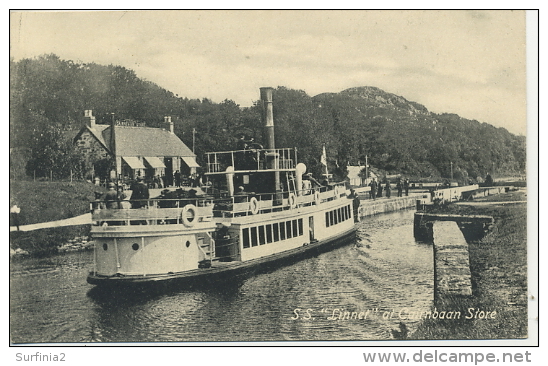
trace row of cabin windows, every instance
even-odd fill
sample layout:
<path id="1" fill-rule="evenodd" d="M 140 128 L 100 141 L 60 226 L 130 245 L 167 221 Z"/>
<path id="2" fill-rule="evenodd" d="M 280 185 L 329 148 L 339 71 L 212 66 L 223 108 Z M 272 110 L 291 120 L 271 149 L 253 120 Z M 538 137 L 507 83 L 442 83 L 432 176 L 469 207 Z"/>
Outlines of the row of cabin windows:
<path id="1" fill-rule="evenodd" d="M 351 218 L 351 210 L 350 205 L 348 205 L 325 213 L 326 228 L 331 226 L 347 220 Z"/>
<path id="2" fill-rule="evenodd" d="M 303 235 L 303 219 L 297 219 L 278 223 L 263 225 L 257 227 L 245 228 L 242 230 L 243 242 L 243 248 L 248 248 L 284 240 Z"/>

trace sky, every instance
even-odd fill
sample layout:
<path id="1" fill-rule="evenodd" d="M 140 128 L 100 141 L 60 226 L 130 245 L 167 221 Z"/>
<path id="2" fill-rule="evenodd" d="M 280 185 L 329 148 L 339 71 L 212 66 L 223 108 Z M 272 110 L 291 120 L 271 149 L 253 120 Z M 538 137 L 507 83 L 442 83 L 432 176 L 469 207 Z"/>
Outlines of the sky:
<path id="1" fill-rule="evenodd" d="M 210 99 L 217 103 L 229 98 L 245 108 L 259 98 L 259 86 L 283 86 L 304 91 L 311 96 L 326 92 L 338 92 L 351 87 L 374 86 L 421 104 L 434 113 L 456 113 L 462 117 L 503 127 L 516 134 L 526 135 L 526 84 L 525 11 L 395 11 L 320 10 L 288 11 L 204 11 L 187 10 L 181 11 L 38 11 L 11 12 L 10 55 L 15 60 L 53 53 L 63 59 L 77 62 L 120 65 L 135 71 L 138 77 L 151 81 L 181 97 Z"/>

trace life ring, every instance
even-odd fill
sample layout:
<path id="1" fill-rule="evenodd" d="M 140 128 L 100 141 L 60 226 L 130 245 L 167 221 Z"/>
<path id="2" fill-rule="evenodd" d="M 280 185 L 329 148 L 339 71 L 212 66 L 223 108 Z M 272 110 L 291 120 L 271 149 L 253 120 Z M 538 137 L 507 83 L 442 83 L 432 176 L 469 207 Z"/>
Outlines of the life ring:
<path id="1" fill-rule="evenodd" d="M 320 194 L 317 190 L 314 194 L 314 200 L 316 205 L 320 205 L 321 201 L 320 196 Z"/>
<path id="2" fill-rule="evenodd" d="M 181 219 L 184 225 L 188 227 L 193 227 L 197 220 L 197 210 L 196 206 L 192 204 L 187 204 L 189 205 L 184 206 L 181 213 Z M 192 219 L 190 221 L 189 218 L 189 214 Z"/>
<path id="3" fill-rule="evenodd" d="M 259 213 L 259 205 L 258 201 L 255 197 L 251 197 L 251 198 L 249 201 L 249 209 L 251 213 L 251 214 L 255 215 Z"/>
<path id="4" fill-rule="evenodd" d="M 295 208 L 297 204 L 297 202 L 295 194 L 291 193 L 289 195 L 289 205 L 291 208 Z"/>

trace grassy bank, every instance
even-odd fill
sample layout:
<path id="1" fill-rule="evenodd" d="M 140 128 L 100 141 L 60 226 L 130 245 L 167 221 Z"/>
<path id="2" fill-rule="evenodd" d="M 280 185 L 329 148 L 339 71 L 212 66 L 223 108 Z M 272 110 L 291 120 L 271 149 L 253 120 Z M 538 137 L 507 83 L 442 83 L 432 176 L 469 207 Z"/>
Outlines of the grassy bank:
<path id="1" fill-rule="evenodd" d="M 11 180 L 10 185 L 10 207 L 16 204 L 21 210 L 19 217 L 20 225 L 24 225 L 57 220 L 73 217 L 89 212 L 89 202 L 93 200 L 95 191 L 104 191 L 102 188 L 86 182 L 49 182 L 17 181 Z M 89 234 L 89 225 L 44 229 L 26 232 L 10 232 L 10 248 L 20 248 L 34 254 L 48 253 L 56 250 L 57 245 L 77 236 L 85 236 Z"/>
<path id="2" fill-rule="evenodd" d="M 523 338 L 527 336 L 527 215 L 525 203 L 499 204 L 480 206 L 472 206 L 450 205 L 444 209 L 444 213 L 471 215 L 489 215 L 495 218 L 495 226 L 482 240 L 469 243 L 470 263 L 472 277 L 473 293 L 472 298 L 451 298 L 439 299 L 435 305 L 437 311 L 460 311 L 462 315 L 461 319 L 425 319 L 410 338 L 417 339 L 486 339 Z M 519 191 L 485 198 L 482 202 L 492 202 L 521 201 L 526 199 L 526 193 Z M 483 311 L 496 311 L 494 318 L 481 319 L 477 318 L 465 319 L 471 309 Z"/>

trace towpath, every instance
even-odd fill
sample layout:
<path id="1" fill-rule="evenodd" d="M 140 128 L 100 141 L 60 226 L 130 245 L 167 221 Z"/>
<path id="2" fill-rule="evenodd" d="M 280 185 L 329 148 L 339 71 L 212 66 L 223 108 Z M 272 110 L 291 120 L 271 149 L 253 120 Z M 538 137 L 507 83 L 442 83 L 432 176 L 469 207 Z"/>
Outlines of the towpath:
<path id="1" fill-rule="evenodd" d="M 91 213 L 87 213 L 82 215 L 66 219 L 54 221 L 40 223 L 25 225 L 20 225 L 19 231 L 29 231 L 48 228 L 68 226 L 83 225 L 91 224 L 92 220 Z M 10 226 L 10 232 L 17 231 L 17 227 L 13 226 Z"/>

